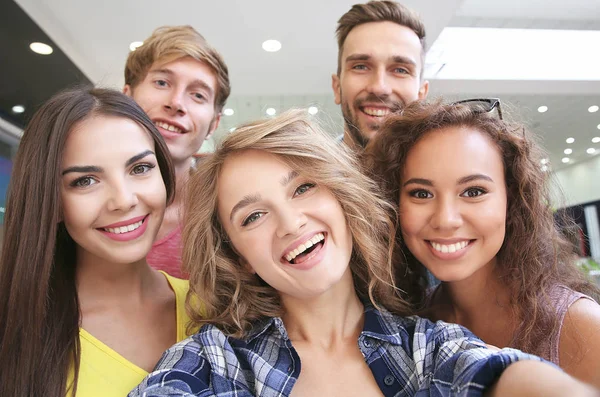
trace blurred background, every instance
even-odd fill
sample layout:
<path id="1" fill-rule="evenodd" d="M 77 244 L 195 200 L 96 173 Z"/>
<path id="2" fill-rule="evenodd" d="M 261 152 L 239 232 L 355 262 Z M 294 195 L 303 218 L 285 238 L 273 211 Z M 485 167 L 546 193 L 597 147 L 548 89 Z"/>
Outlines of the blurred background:
<path id="1" fill-rule="evenodd" d="M 0 8 L 0 223 L 4 210 L 4 197 L 11 170 L 11 162 L 23 129 L 38 106 L 59 90 L 82 82 L 121 90 L 124 83 L 123 70 L 128 53 L 158 26 L 191 24 L 224 56 L 230 71 L 232 90 L 218 132 L 200 150 L 210 153 L 215 142 L 244 122 L 279 113 L 291 107 L 304 107 L 335 136 L 344 132 L 340 109 L 334 104 L 330 75 L 336 71 L 337 47 L 334 35 L 337 19 L 359 0 L 252 0 L 193 1 L 189 0 L 106 0 L 99 2 L 72 0 L 4 0 Z M 430 98 L 442 96 L 452 100 L 473 97 L 498 97 L 540 137 L 549 155 L 539 167 L 553 175 L 567 200 L 553 203 L 555 209 L 567 209 L 575 216 L 583 231 L 580 243 L 584 256 L 600 258 L 600 234 L 598 216 L 600 207 L 600 0 L 404 0 L 403 4 L 417 11 L 426 23 L 428 46 L 425 75 L 430 82 Z M 262 44 L 267 40 L 279 40 L 281 49 L 274 52 L 263 51 Z M 588 264 L 593 271 L 597 265 L 590 259 Z"/>

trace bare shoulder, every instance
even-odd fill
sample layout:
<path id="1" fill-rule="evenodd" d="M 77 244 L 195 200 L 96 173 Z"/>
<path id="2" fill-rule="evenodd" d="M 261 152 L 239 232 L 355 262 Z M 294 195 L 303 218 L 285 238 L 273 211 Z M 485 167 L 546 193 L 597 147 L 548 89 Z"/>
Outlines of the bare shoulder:
<path id="1" fill-rule="evenodd" d="M 595 302 L 588 299 L 579 299 L 571 305 L 566 314 L 560 336 L 559 353 L 560 365 L 565 371 L 573 376 L 596 386 L 600 387 L 600 352 L 600 306 Z"/>

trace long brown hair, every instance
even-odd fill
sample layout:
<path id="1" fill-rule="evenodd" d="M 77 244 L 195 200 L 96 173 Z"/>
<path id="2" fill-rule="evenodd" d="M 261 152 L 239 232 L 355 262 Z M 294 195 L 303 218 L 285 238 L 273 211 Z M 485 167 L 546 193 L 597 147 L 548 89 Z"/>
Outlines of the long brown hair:
<path id="1" fill-rule="evenodd" d="M 448 127 L 469 127 L 481 132 L 492 140 L 500 152 L 503 161 L 507 194 L 507 210 L 505 239 L 497 255 L 498 270 L 503 283 L 509 289 L 515 316 L 519 321 L 510 345 L 530 353 L 538 353 L 538 342 L 547 338 L 549 331 L 557 330 L 560 325 L 556 312 L 549 299 L 548 292 L 558 285 L 564 285 L 572 289 L 592 296 L 598 299 L 600 292 L 575 266 L 574 245 L 566 239 L 559 227 L 550 207 L 549 175 L 541 169 L 541 159 L 545 157 L 541 147 L 537 144 L 533 135 L 521 124 L 502 120 L 493 113 L 483 111 L 480 107 L 455 104 L 444 104 L 438 101 L 433 103 L 415 102 L 406 107 L 401 114 L 390 117 L 366 151 L 365 158 L 374 178 L 379 180 L 388 199 L 397 209 L 399 205 L 402 171 L 409 153 L 416 143 L 426 135 Z M 416 275 L 422 288 L 412 302 L 419 306 L 425 302 L 423 267 L 407 248 L 399 228 L 396 235 L 397 245 L 393 258 L 397 266 L 396 283 L 401 286 L 405 282 L 415 283 L 415 279 L 403 280 L 405 274 Z M 562 218 L 561 225 L 573 225 L 572 221 Z"/>
<path id="2" fill-rule="evenodd" d="M 75 383 L 70 391 L 75 395 L 80 355 L 79 331 L 80 313 L 75 281 L 75 242 L 68 234 L 61 220 L 60 184 L 60 170 L 65 142 L 69 133 L 77 123 L 94 115 L 101 115 L 126 118 L 134 121 L 148 131 L 155 143 L 156 156 L 167 191 L 167 201 L 172 200 L 175 187 L 174 173 L 167 147 L 153 123 L 135 102 L 123 94 L 112 90 L 80 88 L 66 91 L 54 96 L 37 111 L 25 130 L 14 163 L 6 205 L 4 244 L 0 259 L 0 363 L 0 396 L 40 396 L 63 397 L 67 392 L 67 377 L 70 366 L 74 365 Z"/>
<path id="3" fill-rule="evenodd" d="M 337 142 L 309 120 L 305 110 L 287 112 L 275 118 L 261 121 L 239 128 L 219 145 L 215 152 L 201 162 L 196 173 L 190 178 L 185 208 L 183 236 L 183 267 L 190 275 L 190 292 L 188 299 L 188 311 L 194 323 L 191 327 L 209 323 L 217 325 L 224 333 L 240 338 L 247 334 L 257 320 L 283 315 L 278 292 L 240 264 L 239 257 L 224 232 L 218 217 L 217 202 L 217 186 L 223 164 L 231 156 L 252 149 L 274 154 L 295 170 L 320 186 L 327 187 L 342 205 L 353 241 L 353 250 L 350 265 L 357 294 L 360 298 L 399 314 L 408 314 L 409 307 L 394 286 L 391 261 L 394 209 L 377 194 L 377 186 L 361 172 L 361 168 L 351 151 Z M 193 304 L 196 296 L 202 304 L 201 310 Z"/>

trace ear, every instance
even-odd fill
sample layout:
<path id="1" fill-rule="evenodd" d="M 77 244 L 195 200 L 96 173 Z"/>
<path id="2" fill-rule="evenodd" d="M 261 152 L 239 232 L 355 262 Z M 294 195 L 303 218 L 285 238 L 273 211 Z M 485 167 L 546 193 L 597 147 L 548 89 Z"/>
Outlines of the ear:
<path id="1" fill-rule="evenodd" d="M 205 138 L 205 140 L 207 140 L 211 138 L 211 137 L 218 127 L 221 119 L 221 112 L 219 112 L 213 119 L 211 122 L 211 127 L 210 125 L 209 130 Z"/>
<path id="2" fill-rule="evenodd" d="M 128 95 L 126 96 L 132 97 L 132 90 L 130 85 L 128 84 L 126 84 L 123 88 L 123 94 Z"/>
<path id="3" fill-rule="evenodd" d="M 429 88 L 429 82 L 428 80 L 424 80 L 421 85 L 418 95 L 418 99 L 421 100 L 425 99 L 427 97 Z"/>
<path id="4" fill-rule="evenodd" d="M 341 103 L 341 94 L 340 77 L 336 74 L 332 74 L 332 88 L 334 95 L 334 101 L 336 105 L 340 105 Z"/>

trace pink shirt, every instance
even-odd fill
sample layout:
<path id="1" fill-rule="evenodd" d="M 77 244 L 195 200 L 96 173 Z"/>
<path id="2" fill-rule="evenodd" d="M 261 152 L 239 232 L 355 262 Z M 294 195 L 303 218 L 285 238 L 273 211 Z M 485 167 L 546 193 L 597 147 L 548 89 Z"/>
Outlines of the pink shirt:
<path id="1" fill-rule="evenodd" d="M 147 263 L 154 269 L 163 271 L 172 276 L 182 279 L 189 279 L 188 275 L 183 273 L 181 269 L 182 241 L 181 243 L 181 226 L 178 226 L 163 238 L 155 242 L 147 256 Z"/>

